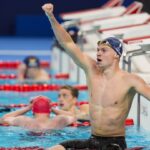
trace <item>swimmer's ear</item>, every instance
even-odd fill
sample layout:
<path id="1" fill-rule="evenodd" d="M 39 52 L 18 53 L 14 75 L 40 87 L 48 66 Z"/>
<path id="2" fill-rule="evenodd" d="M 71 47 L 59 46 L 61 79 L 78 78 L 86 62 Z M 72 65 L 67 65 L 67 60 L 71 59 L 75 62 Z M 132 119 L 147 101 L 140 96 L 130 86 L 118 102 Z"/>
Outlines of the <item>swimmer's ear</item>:
<path id="1" fill-rule="evenodd" d="M 117 54 L 115 54 L 115 58 L 119 58 L 119 55 Z"/>

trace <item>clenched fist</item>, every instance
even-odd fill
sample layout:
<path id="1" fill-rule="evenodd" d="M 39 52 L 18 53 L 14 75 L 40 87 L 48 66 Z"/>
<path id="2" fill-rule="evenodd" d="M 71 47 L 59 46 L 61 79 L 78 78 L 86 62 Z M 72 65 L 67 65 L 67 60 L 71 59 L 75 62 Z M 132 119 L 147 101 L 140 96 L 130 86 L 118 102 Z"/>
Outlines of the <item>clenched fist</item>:
<path id="1" fill-rule="evenodd" d="M 45 11 L 46 15 L 51 16 L 53 12 L 53 5 L 50 3 L 46 3 L 48 4 L 44 4 L 42 7 L 43 11 Z"/>

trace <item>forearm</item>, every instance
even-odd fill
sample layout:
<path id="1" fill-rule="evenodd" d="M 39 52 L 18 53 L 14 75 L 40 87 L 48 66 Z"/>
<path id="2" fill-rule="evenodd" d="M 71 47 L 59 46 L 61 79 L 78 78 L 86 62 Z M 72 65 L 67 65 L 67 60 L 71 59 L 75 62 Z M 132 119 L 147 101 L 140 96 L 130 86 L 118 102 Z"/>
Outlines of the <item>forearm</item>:
<path id="1" fill-rule="evenodd" d="M 14 117 L 22 115 L 26 113 L 32 109 L 28 106 L 27 107 L 20 109 L 16 111 L 11 112 L 3 116 L 4 118 L 9 117 Z"/>
<path id="2" fill-rule="evenodd" d="M 75 62 L 75 63 L 81 67 L 86 69 L 85 67 L 87 66 L 87 62 L 85 58 L 86 58 L 88 57 L 84 57 L 87 55 L 83 55 L 82 51 L 81 50 L 73 41 L 71 37 L 67 31 L 61 26 L 54 16 L 53 11 L 53 5 L 50 3 L 46 4 L 45 3 L 42 7 L 42 8 L 48 17 L 51 24 L 51 26 L 57 39 L 61 46 L 65 49 L 66 53 L 70 55 Z"/>
<path id="3" fill-rule="evenodd" d="M 68 33 L 58 22 L 54 16 L 52 12 L 51 14 L 47 14 L 49 20 L 53 29 L 55 35 L 57 39 L 61 45 L 62 47 L 63 45 L 64 49 L 67 43 L 72 43 L 73 41 L 71 37 Z"/>

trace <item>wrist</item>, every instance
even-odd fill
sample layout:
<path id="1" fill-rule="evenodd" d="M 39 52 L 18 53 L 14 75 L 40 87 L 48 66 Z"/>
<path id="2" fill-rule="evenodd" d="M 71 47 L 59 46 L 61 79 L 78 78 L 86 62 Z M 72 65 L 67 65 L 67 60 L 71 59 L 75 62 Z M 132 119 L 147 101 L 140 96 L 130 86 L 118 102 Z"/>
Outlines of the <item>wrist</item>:
<path id="1" fill-rule="evenodd" d="M 54 13 L 45 13 L 49 20 L 51 20 L 51 17 L 52 19 L 54 15 L 52 14 Z"/>
<path id="2" fill-rule="evenodd" d="M 29 105 L 26 107 L 26 110 L 29 110 L 27 111 L 31 110 L 32 107 Z"/>

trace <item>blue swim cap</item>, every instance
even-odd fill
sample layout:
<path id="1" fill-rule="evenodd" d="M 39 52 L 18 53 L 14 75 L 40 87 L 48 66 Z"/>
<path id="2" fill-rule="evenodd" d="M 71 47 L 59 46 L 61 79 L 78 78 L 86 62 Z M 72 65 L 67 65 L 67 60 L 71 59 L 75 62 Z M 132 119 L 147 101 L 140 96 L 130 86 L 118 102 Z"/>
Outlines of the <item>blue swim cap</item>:
<path id="1" fill-rule="evenodd" d="M 102 41 L 98 41 L 98 44 L 106 44 L 112 48 L 119 56 L 121 56 L 123 51 L 123 46 L 122 42 L 118 39 L 114 37 L 111 37 L 107 38 Z"/>
<path id="2" fill-rule="evenodd" d="M 40 62 L 38 58 L 34 56 L 29 56 L 25 58 L 24 61 L 24 62 L 28 68 L 36 68 L 40 67 Z"/>

